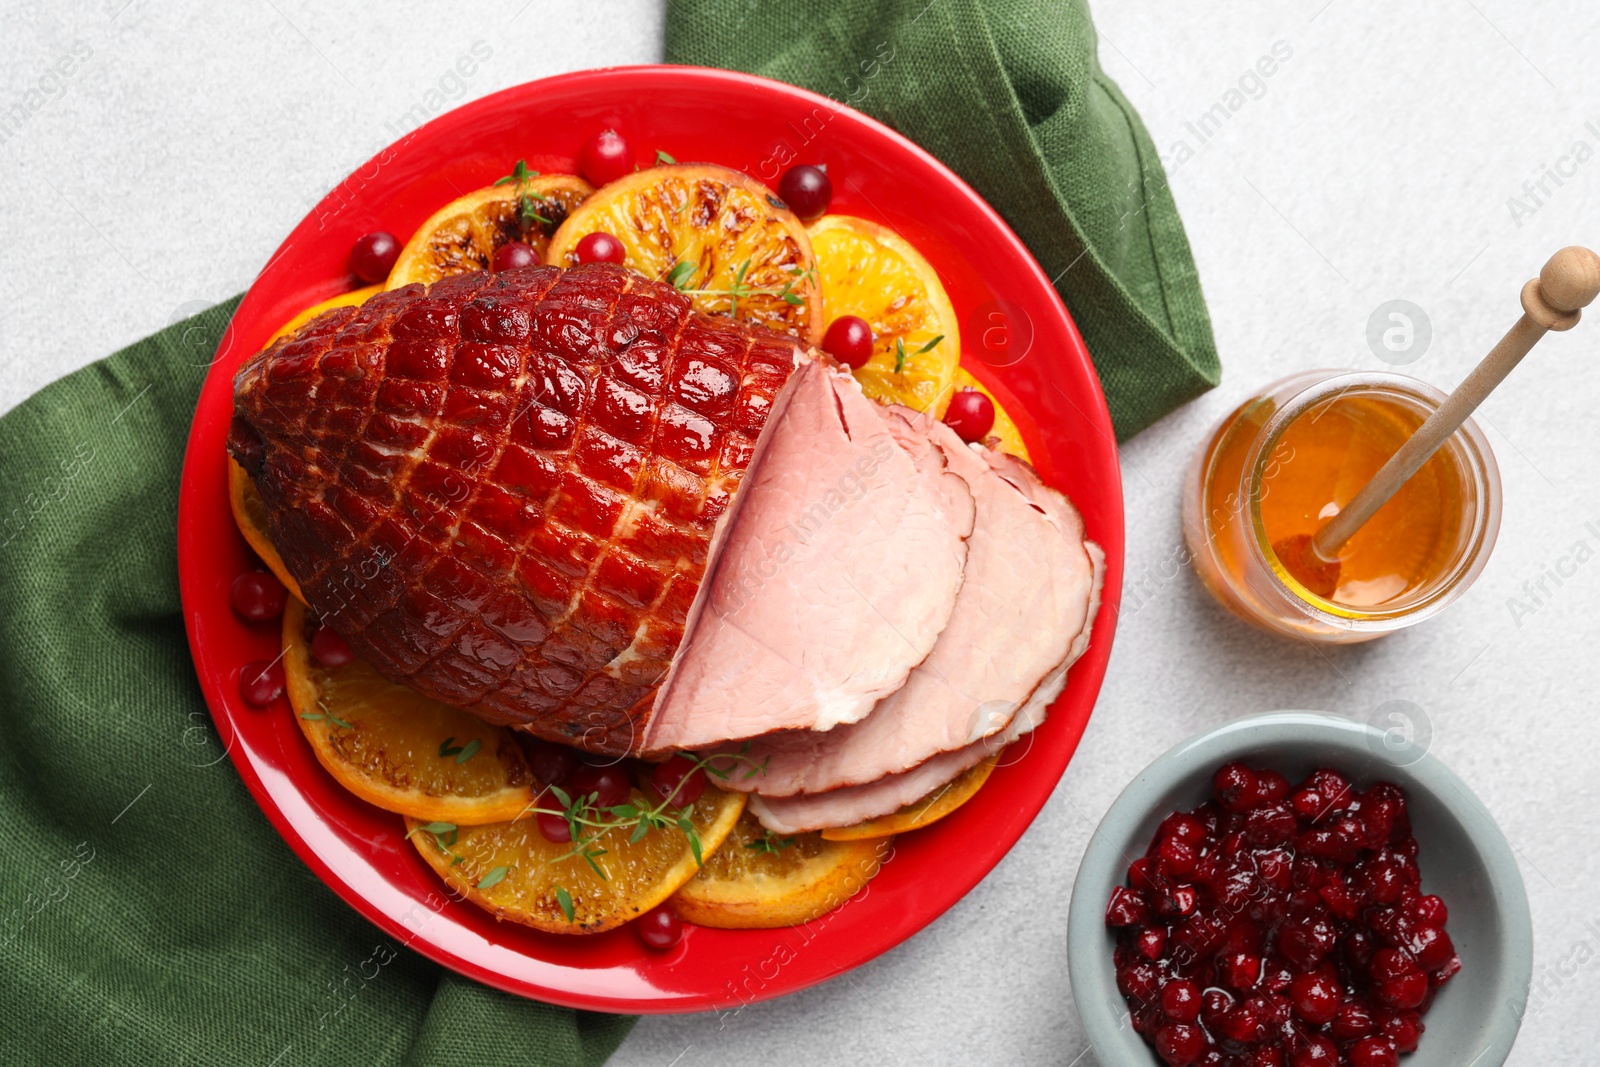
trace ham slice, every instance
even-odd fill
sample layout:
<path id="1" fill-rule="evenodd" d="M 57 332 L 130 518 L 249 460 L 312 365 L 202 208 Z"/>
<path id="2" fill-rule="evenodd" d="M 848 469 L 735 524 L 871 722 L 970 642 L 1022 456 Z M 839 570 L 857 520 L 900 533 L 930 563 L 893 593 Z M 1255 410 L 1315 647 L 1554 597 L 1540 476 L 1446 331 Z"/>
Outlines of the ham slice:
<path id="1" fill-rule="evenodd" d="M 751 795 L 749 808 L 766 828 L 781 835 L 851 825 L 894 812 L 927 796 L 931 802 L 939 790 L 964 772 L 1037 728 L 1065 687 L 1068 670 L 1088 646 L 1094 617 L 1098 614 L 1105 570 L 1105 556 L 1094 542 L 1083 542 L 1093 573 L 1084 625 L 1071 639 L 1066 658 L 1048 674 L 1003 730 L 963 748 L 938 754 L 906 772 L 888 775 L 872 782 L 817 793 L 782 796 Z M 1067 529 L 1076 528 L 1081 533 L 1081 521 L 1066 498 L 1042 485 L 1025 465 L 1004 455 L 990 462 L 1018 478 L 1024 491 Z"/>
<path id="2" fill-rule="evenodd" d="M 962 586 L 949 622 L 928 658 L 912 672 L 903 688 L 883 699 L 862 721 L 825 731 L 793 731 L 756 739 L 746 756 L 765 770 L 751 779 L 735 778 L 728 787 L 774 797 L 820 792 L 872 782 L 920 766 L 939 754 L 962 749 L 1006 728 L 1019 710 L 1068 660 L 1073 642 L 1085 632 L 1096 579 L 1078 515 L 1069 505 L 1049 512 L 1030 498 L 1037 479 L 1013 458 L 989 449 L 966 446 L 947 426 L 905 408 L 891 409 L 890 418 L 934 441 L 974 495 L 977 515 Z"/>
<path id="3" fill-rule="evenodd" d="M 742 487 L 693 620 L 646 733 L 646 750 L 697 748 L 788 729 L 823 730 L 862 719 L 882 699 L 900 688 L 931 651 L 954 610 L 975 518 L 973 496 L 937 446 L 864 396 L 851 377 L 816 360 L 794 371 L 782 418 L 773 421 Z"/>

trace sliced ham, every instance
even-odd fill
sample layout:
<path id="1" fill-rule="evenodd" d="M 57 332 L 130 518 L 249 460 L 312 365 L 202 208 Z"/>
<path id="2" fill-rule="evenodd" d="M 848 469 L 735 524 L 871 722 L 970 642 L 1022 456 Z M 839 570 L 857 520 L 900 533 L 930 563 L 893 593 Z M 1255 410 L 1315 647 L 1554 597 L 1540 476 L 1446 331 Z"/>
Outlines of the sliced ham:
<path id="1" fill-rule="evenodd" d="M 748 806 L 764 826 L 775 833 L 788 834 L 849 825 L 890 814 L 925 797 L 933 799 L 936 792 L 985 758 L 998 752 L 1039 726 L 1065 686 L 1068 670 L 1088 646 L 1092 624 L 1099 608 L 1105 568 L 1104 552 L 1094 542 L 1083 542 L 1094 572 L 1085 624 L 1072 638 L 1067 656 L 1040 684 L 1004 730 L 958 750 L 941 753 L 906 772 L 886 776 L 872 782 L 824 792 L 778 797 L 752 795 Z M 1029 475 L 1024 482 L 1032 497 L 1061 519 L 1075 518 L 1076 513 L 1061 495 L 1042 486 L 1024 466 L 999 463 L 1016 475 Z"/>
<path id="2" fill-rule="evenodd" d="M 862 721 L 825 731 L 793 731 L 756 739 L 746 756 L 765 768 L 759 776 L 731 781 L 730 787 L 774 797 L 827 791 L 867 783 L 920 766 L 939 754 L 962 749 L 1007 728 L 1018 711 L 1053 674 L 1063 673 L 1074 641 L 1085 632 L 1095 585 L 1094 568 L 1084 543 L 1081 519 L 1060 495 L 1039 486 L 1051 510 L 1030 499 L 1037 478 L 1009 455 L 965 445 L 945 424 L 898 407 L 889 416 L 910 431 L 931 438 L 972 492 L 977 512 L 962 585 L 949 622 L 929 656 L 911 673 L 904 686 L 884 699 Z"/>
<path id="3" fill-rule="evenodd" d="M 933 649 L 955 606 L 975 519 L 973 496 L 936 444 L 864 396 L 852 378 L 817 361 L 803 365 L 792 376 L 783 417 L 770 423 L 760 460 L 746 476 L 695 619 L 662 691 L 644 741 L 647 750 L 699 748 L 782 730 L 823 730 L 859 720 L 899 687 Z"/>

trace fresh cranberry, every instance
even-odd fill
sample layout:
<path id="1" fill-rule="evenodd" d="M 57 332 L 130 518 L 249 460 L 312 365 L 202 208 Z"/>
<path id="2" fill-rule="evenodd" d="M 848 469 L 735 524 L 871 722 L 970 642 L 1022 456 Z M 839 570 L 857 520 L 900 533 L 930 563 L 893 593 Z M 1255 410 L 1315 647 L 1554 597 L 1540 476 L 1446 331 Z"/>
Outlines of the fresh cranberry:
<path id="1" fill-rule="evenodd" d="M 369 284 L 379 284 L 387 279 L 401 251 L 401 246 L 395 236 L 387 232 L 379 231 L 364 235 L 355 241 L 350 258 L 350 270 L 357 278 Z"/>
<path id="2" fill-rule="evenodd" d="M 1106 914 L 1106 924 L 1111 927 L 1128 927 L 1140 925 L 1150 918 L 1149 906 L 1131 891 L 1119 886 L 1113 892 Z"/>
<path id="3" fill-rule="evenodd" d="M 1398 1067 L 1399 1059 L 1396 1049 L 1381 1037 L 1364 1037 L 1349 1048 L 1348 1059 L 1350 1067 Z"/>
<path id="4" fill-rule="evenodd" d="M 257 707 L 266 707 L 283 695 L 285 687 L 285 676 L 281 661 L 260 660 L 249 663 L 241 668 L 239 676 L 240 693 L 246 702 Z"/>
<path id="5" fill-rule="evenodd" d="M 528 748 L 528 763 L 534 777 L 542 786 L 562 785 L 578 763 L 578 759 L 574 750 L 566 746 L 544 741 L 535 741 Z"/>
<path id="6" fill-rule="evenodd" d="M 1337 1067 L 1339 1060 L 1338 1050 L 1334 1042 L 1322 1035 L 1308 1035 L 1300 1049 L 1295 1052 L 1292 1062 L 1293 1067 Z"/>
<path id="7" fill-rule="evenodd" d="M 703 793 L 707 783 L 704 771 L 696 765 L 694 761 L 683 755 L 676 755 L 656 766 L 652 774 L 652 783 L 657 793 L 679 808 L 687 807 L 695 803 Z"/>
<path id="8" fill-rule="evenodd" d="M 1194 870 L 1197 859 L 1197 853 L 1194 847 L 1184 840 L 1174 837 L 1169 837 L 1159 845 L 1158 852 L 1162 863 L 1170 874 L 1179 878 L 1188 877 Z"/>
<path id="9" fill-rule="evenodd" d="M 503 245 L 496 250 L 494 258 L 494 271 L 502 271 L 535 266 L 540 264 L 539 253 L 528 244 L 520 241 L 513 241 Z"/>
<path id="10" fill-rule="evenodd" d="M 944 416 L 944 422 L 951 427 L 963 441 L 970 443 L 983 440 L 994 427 L 995 411 L 993 403 L 986 395 L 974 388 L 968 387 L 956 391 L 952 398 Z"/>
<path id="11" fill-rule="evenodd" d="M 1227 812 L 1244 813 L 1253 808 L 1258 800 L 1256 775 L 1244 764 L 1235 762 L 1222 767 L 1216 774 L 1213 781 L 1213 793 L 1216 800 Z"/>
<path id="12" fill-rule="evenodd" d="M 779 181 L 778 194 L 785 203 L 802 221 L 810 222 L 824 214 L 831 203 L 832 187 L 824 166 L 796 165 L 788 169 Z"/>
<path id="13" fill-rule="evenodd" d="M 647 948 L 656 951 L 666 951 L 677 945 L 683 937 L 683 922 L 669 904 L 662 904 L 640 916 L 633 924 L 640 940 Z"/>
<path id="14" fill-rule="evenodd" d="M 1351 1001 L 1341 1005 L 1330 1027 L 1330 1033 L 1338 1040 L 1349 1041 L 1370 1035 L 1378 1028 L 1378 1024 L 1370 1008 L 1358 1001 Z"/>
<path id="15" fill-rule="evenodd" d="M 354 659 L 353 653 L 345 639 L 330 627 L 324 624 L 315 631 L 310 643 L 311 654 L 319 664 L 330 669 L 346 665 Z"/>
<path id="16" fill-rule="evenodd" d="M 624 177 L 634 171 L 634 159 L 632 151 L 624 138 L 615 129 L 604 129 L 584 147 L 580 156 L 580 168 L 585 178 L 592 184 L 598 187 Z"/>
<path id="17" fill-rule="evenodd" d="M 1155 1034 L 1155 1047 L 1162 1060 L 1170 1067 L 1190 1067 L 1205 1050 L 1205 1039 L 1200 1027 L 1179 1023 L 1162 1026 Z"/>
<path id="18" fill-rule="evenodd" d="M 869 361 L 873 353 L 874 338 L 870 325 L 859 316 L 845 315 L 834 319 L 825 333 L 822 344 L 824 350 L 853 369 L 859 369 Z"/>
<path id="19" fill-rule="evenodd" d="M 1135 937 L 1135 950 L 1140 957 L 1149 960 L 1155 960 L 1161 957 L 1167 941 L 1167 934 L 1165 929 L 1161 927 L 1144 927 Z"/>
<path id="20" fill-rule="evenodd" d="M 1166 1018 L 1175 1022 L 1192 1023 L 1199 1017 L 1201 1006 L 1201 990 L 1194 982 L 1182 979 L 1177 979 L 1167 983 L 1161 990 L 1161 1009 Z"/>
<path id="21" fill-rule="evenodd" d="M 1407 1054 L 1415 1051 L 1420 1041 L 1420 1036 L 1425 1028 L 1418 1013 L 1414 1011 L 1403 1011 L 1385 1018 L 1382 1025 L 1382 1034 L 1385 1040 L 1392 1044 L 1398 1053 Z"/>
<path id="22" fill-rule="evenodd" d="M 567 843 L 571 841 L 571 828 L 563 815 L 552 811 L 538 811 L 535 816 L 536 823 L 541 834 L 546 840 L 555 843 Z M 559 807 L 553 798 L 546 798 L 541 800 L 541 806 Z"/>
<path id="23" fill-rule="evenodd" d="M 583 763 L 570 776 L 570 792 L 574 798 L 594 796 L 593 807 L 604 809 L 625 803 L 630 795 L 631 783 L 628 773 L 619 764 L 600 768 Z"/>
<path id="24" fill-rule="evenodd" d="M 1290 999 L 1295 1015 L 1313 1025 L 1320 1025 L 1332 1021 L 1338 1014 L 1341 1006 L 1342 990 L 1337 980 L 1329 975 L 1319 973 L 1315 974 L 1302 974 L 1295 978 L 1290 988 Z"/>
<path id="25" fill-rule="evenodd" d="M 625 261 L 626 251 L 621 242 L 612 234 L 602 231 L 596 231 L 585 236 L 578 241 L 576 248 L 577 259 L 580 264 L 603 262 L 621 265 Z"/>
<path id="26" fill-rule="evenodd" d="M 281 583 L 273 576 L 263 571 L 246 571 L 235 578 L 230 589 L 230 601 L 234 611 L 243 619 L 250 622 L 267 622 L 281 617 L 286 605 L 286 591 Z"/>

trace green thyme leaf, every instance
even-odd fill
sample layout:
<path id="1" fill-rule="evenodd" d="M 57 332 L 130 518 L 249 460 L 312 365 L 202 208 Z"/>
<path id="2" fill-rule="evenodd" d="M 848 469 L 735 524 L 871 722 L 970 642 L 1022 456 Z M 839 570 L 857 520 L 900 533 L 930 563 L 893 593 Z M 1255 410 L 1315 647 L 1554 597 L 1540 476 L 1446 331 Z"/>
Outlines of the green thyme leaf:
<path id="1" fill-rule="evenodd" d="M 689 261 L 679 261 L 666 274 L 665 280 L 676 288 L 681 290 L 685 288 L 690 277 L 694 270 L 694 264 Z"/>
<path id="2" fill-rule="evenodd" d="M 476 889 L 485 890 L 497 884 L 504 879 L 510 868 L 504 865 L 493 867 L 476 884 Z"/>
<path id="3" fill-rule="evenodd" d="M 915 354 L 922 354 L 930 351 L 940 343 L 944 339 L 944 335 L 938 335 L 918 349 Z"/>
<path id="4" fill-rule="evenodd" d="M 572 801 L 570 797 L 564 790 L 557 786 L 551 785 L 549 790 L 558 802 L 565 808 L 572 808 Z"/>
<path id="5" fill-rule="evenodd" d="M 440 744 L 438 754 L 440 758 L 447 758 L 456 754 L 462 750 L 460 746 L 453 746 L 454 739 L 453 734 Z"/>
<path id="6" fill-rule="evenodd" d="M 445 822 L 430 822 L 417 827 L 407 833 L 408 838 L 417 833 L 426 833 L 438 836 L 458 830 L 456 824 Z"/>
<path id="7" fill-rule="evenodd" d="M 899 374 L 903 373 L 904 366 L 908 356 L 902 340 L 897 338 L 896 341 L 896 356 L 894 369 L 894 373 Z"/>
<path id="8" fill-rule="evenodd" d="M 572 898 L 566 888 L 557 886 L 556 891 L 556 896 L 558 904 L 569 923 L 575 922 L 575 916 Z"/>
<path id="9" fill-rule="evenodd" d="M 649 832 L 652 827 L 649 821 L 645 820 L 640 820 L 636 825 L 629 839 L 629 844 L 636 844 L 644 838 Z"/>
<path id="10" fill-rule="evenodd" d="M 675 164 L 678 162 L 674 157 L 663 150 L 657 149 L 655 155 L 657 164 Z"/>
<path id="11" fill-rule="evenodd" d="M 795 843 L 795 837 L 781 838 L 776 836 L 769 830 L 763 829 L 761 839 L 745 843 L 745 848 L 768 854 L 777 854 Z"/>
<path id="12" fill-rule="evenodd" d="M 455 761 L 458 765 L 463 764 L 469 760 L 481 750 L 481 740 L 477 738 L 473 738 L 464 746 L 460 748 L 456 755 Z"/>

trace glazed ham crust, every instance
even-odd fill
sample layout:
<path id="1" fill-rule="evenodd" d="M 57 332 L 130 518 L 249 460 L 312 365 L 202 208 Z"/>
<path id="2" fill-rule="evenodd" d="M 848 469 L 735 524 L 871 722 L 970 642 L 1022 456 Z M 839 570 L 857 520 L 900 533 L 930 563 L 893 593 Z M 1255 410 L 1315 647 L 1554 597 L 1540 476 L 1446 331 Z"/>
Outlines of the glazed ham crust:
<path id="1" fill-rule="evenodd" d="M 793 339 L 698 314 L 675 289 L 612 265 L 463 275 L 379 294 L 360 307 L 330 310 L 246 361 L 237 374 L 229 451 L 251 475 L 267 507 L 269 534 L 314 611 L 383 675 L 444 702 L 552 739 L 610 755 L 637 750 L 660 683 L 678 648 L 718 524 L 748 465 L 771 406 L 796 364 Z"/>

